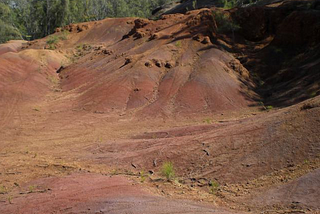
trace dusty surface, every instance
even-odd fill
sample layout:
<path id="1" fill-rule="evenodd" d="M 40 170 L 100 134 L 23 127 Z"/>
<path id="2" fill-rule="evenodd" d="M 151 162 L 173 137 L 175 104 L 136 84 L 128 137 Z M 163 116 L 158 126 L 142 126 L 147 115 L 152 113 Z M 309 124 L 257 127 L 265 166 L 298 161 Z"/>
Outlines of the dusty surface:
<path id="1" fill-rule="evenodd" d="M 21 40 L 13 40 L 11 41 L 10 41 L 4 44 L 0 44 L 0 55 L 4 54 L 8 52 L 16 52 L 20 51 L 24 43 L 25 44 L 28 42 Z"/>
<path id="2" fill-rule="evenodd" d="M 0 213 L 220 213 L 316 213 L 320 210 L 319 196 L 320 138 L 319 56 L 319 10 L 307 1 L 287 2 L 266 7 L 252 7 L 221 11 L 237 21 L 241 28 L 235 32 L 222 32 L 216 16 L 208 9 L 192 11 L 185 14 L 166 15 L 156 21 L 132 18 L 110 19 L 94 22 L 70 25 L 57 30 L 56 36 L 66 35 L 67 39 L 61 39 L 51 48 L 46 42 L 47 38 L 26 43 L 19 41 L 0 45 Z M 162 163 L 171 160 L 175 169 L 176 178 L 168 182 L 161 173 Z M 312 27 L 302 27 L 304 22 L 312 23 Z M 212 183 L 218 184 L 214 189 Z M 302 24 L 293 26 L 297 22 Z"/>
<path id="3" fill-rule="evenodd" d="M 31 186 L 20 189 L 20 197 L 15 198 L 11 204 L 3 204 L 0 209 L 2 213 L 94 213 L 110 213 L 114 214 L 119 213 L 178 213 L 207 213 L 218 212 L 224 214 L 236 213 L 215 208 L 211 205 L 200 204 L 195 202 L 180 200 L 172 200 L 162 197 L 156 196 L 141 188 L 141 185 L 130 182 L 127 178 L 119 176 L 113 176 L 113 177 L 94 174 L 85 174 L 74 174 L 61 178 L 49 178 L 33 181 Z"/>
<path id="4" fill-rule="evenodd" d="M 319 169 L 316 170 L 305 175 L 287 184 L 276 187 L 266 191 L 261 194 L 258 194 L 252 202 L 262 206 L 268 206 L 279 203 L 284 203 L 288 206 L 306 207 L 313 208 L 318 208 L 320 201 L 320 196 L 318 191 L 314 191 L 319 188 L 319 180 L 320 178 L 319 173 Z"/>

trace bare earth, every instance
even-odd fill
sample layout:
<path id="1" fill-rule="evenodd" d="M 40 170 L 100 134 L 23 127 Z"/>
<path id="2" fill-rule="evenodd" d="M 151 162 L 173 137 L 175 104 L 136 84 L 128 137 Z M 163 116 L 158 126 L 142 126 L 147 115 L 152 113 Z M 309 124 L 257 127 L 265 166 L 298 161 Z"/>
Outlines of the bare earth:
<path id="1" fill-rule="evenodd" d="M 215 19 L 210 9 L 200 9 L 183 14 L 167 15 L 156 21 L 132 18 L 112 19 L 71 25 L 57 31 L 54 35 L 60 36 L 63 30 L 68 32 L 67 40 L 60 40 L 51 51 L 46 43 L 47 38 L 30 42 L 14 41 L 0 45 L 0 213 L 154 213 L 319 213 L 320 207 L 320 128 L 319 65 L 319 38 L 310 36 L 308 40 L 295 38 L 291 40 L 284 37 L 288 31 L 296 31 L 294 35 L 314 35 L 313 28 L 293 29 L 284 27 L 275 32 L 250 27 L 251 31 L 236 33 L 236 42 L 232 41 L 232 35 L 218 33 Z M 264 13 L 265 20 L 252 19 L 253 26 L 278 18 L 284 18 L 284 23 L 272 22 L 276 26 L 290 25 L 291 18 L 302 22 L 307 19 L 317 27 L 320 23 L 319 13 L 307 12 L 292 12 L 301 2 L 293 1 L 271 7 L 263 7 L 225 11 L 235 17 L 243 13 L 251 16 Z M 161 173 L 161 165 L 170 160 L 175 166 L 176 178 L 168 182 Z M 306 49 L 298 53 L 282 47 L 285 42 L 295 44 L 302 43 Z M 286 57 L 277 65 L 275 53 L 279 47 Z M 260 72 L 264 82 L 259 84 L 249 72 Z M 220 185 L 214 191 L 210 185 L 213 181 Z M 243 19 L 241 29 L 246 29 L 246 23 Z M 280 13 L 270 13 L 274 10 Z"/>

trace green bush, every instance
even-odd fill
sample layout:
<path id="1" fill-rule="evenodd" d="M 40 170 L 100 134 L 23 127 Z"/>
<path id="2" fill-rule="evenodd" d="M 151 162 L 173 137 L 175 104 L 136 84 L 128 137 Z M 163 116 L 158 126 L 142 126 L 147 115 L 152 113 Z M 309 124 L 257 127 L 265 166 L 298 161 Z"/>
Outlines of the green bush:
<path id="1" fill-rule="evenodd" d="M 266 106 L 266 110 L 272 110 L 273 108 L 273 106 L 269 105 L 271 106 Z"/>
<path id="2" fill-rule="evenodd" d="M 46 42 L 49 46 L 49 50 L 50 49 L 52 50 L 56 48 L 56 45 L 59 41 L 59 37 L 55 35 L 50 36 L 48 37 Z"/>
<path id="3" fill-rule="evenodd" d="M 210 193 L 214 195 L 218 191 L 219 187 L 219 183 L 214 180 L 211 180 L 209 183 L 209 189 Z"/>
<path id="4" fill-rule="evenodd" d="M 224 0 L 223 4 L 224 2 L 224 9 L 229 9 L 233 8 L 237 6 L 237 4 L 236 0 Z"/>
<path id="5" fill-rule="evenodd" d="M 214 11 L 212 12 L 217 24 L 218 32 L 221 33 L 233 32 L 239 30 L 240 28 L 240 26 L 233 21 L 228 14 L 224 13 L 220 11 Z"/>
<path id="6" fill-rule="evenodd" d="M 69 33 L 68 31 L 64 31 L 58 35 L 52 35 L 48 37 L 46 42 L 49 46 L 49 49 L 54 50 L 52 49 L 56 49 L 56 44 L 61 40 L 67 40 L 68 38 Z"/>
<path id="7" fill-rule="evenodd" d="M 163 176 L 165 176 L 167 180 L 172 180 L 175 176 L 174 167 L 172 162 L 165 162 L 162 166 L 162 171 L 161 171 Z"/>
<path id="8" fill-rule="evenodd" d="M 182 43 L 180 39 L 179 41 L 176 41 L 175 45 L 177 46 L 175 47 L 181 48 L 182 47 Z"/>
<path id="9" fill-rule="evenodd" d="M 49 36 L 47 40 L 47 44 L 57 44 L 59 40 L 59 37 L 55 35 L 51 35 L 53 36 Z"/>
<path id="10" fill-rule="evenodd" d="M 146 179 L 147 177 L 147 175 L 143 169 L 140 173 L 140 178 L 142 184 Z"/>
<path id="11" fill-rule="evenodd" d="M 8 193 L 7 188 L 4 186 L 0 186 L 0 194 L 4 194 Z"/>
<path id="12" fill-rule="evenodd" d="M 21 39 L 22 39 L 22 37 L 20 33 L 17 29 L 10 25 L 5 23 L 0 19 L 0 43 L 4 43 L 10 40 Z"/>
<path id="13" fill-rule="evenodd" d="M 67 31 L 61 31 L 63 32 L 59 35 L 59 39 L 62 40 L 67 40 L 69 35 L 69 32 Z"/>

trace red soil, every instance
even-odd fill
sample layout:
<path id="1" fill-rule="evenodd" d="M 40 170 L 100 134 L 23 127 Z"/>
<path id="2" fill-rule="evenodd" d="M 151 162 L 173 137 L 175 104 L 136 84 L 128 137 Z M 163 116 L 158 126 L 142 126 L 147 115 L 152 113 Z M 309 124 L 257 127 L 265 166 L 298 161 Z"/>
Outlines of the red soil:
<path id="1" fill-rule="evenodd" d="M 8 52 L 16 52 L 20 51 L 24 43 L 25 45 L 26 41 L 20 40 L 12 40 L 14 41 L 10 41 L 4 44 L 0 44 L 0 55 L 4 54 Z"/>
<path id="2" fill-rule="evenodd" d="M 296 19 L 300 22 L 305 17 L 317 27 L 319 23 L 318 13 L 293 11 L 306 7 L 307 2 L 292 2 L 265 7 L 253 7 L 223 11 L 231 17 L 238 19 L 242 29 L 234 34 L 228 32 L 221 34 L 218 24 L 210 9 L 195 10 L 184 14 L 165 15 L 158 21 L 131 18 L 113 19 L 67 26 L 63 29 L 57 29 L 56 35 L 60 36 L 64 30 L 69 32 L 67 40 L 60 40 L 51 51 L 44 38 L 24 44 L 20 41 L 0 45 L 0 213 L 200 213 L 279 212 L 305 212 L 316 213 L 320 208 L 319 198 L 320 136 L 320 109 L 318 59 L 318 37 L 312 35 L 316 27 L 297 28 L 282 27 L 291 24 Z M 175 165 L 176 181 L 166 182 L 161 173 L 161 165 L 169 160 Z M 220 185 L 216 190 L 209 186 L 213 181 Z M 289 31 L 298 36 L 286 40 Z M 308 35 L 306 40 L 301 38 L 301 31 Z M 262 101 L 274 105 L 266 108 Z M 275 54 L 280 46 L 282 54 Z M 232 208 L 235 212 L 220 207 Z M 299 50 L 294 47 L 303 44 Z"/>
<path id="3" fill-rule="evenodd" d="M 32 184 L 33 189 L 31 194 L 30 186 L 20 189 L 20 196 L 14 199 L 11 204 L 5 204 L 0 207 L 1 213 L 17 213 L 15 214 L 29 213 L 106 213 L 118 214 L 128 212 L 133 214 L 148 213 L 193 213 L 197 212 L 206 213 L 218 212 L 222 214 L 231 214 L 235 212 L 218 209 L 211 205 L 202 205 L 195 202 L 179 200 L 169 200 L 152 194 L 145 190 L 139 185 L 129 181 L 125 177 L 117 176 L 112 177 L 93 174 L 75 174 L 60 178 L 49 178 L 33 181 Z"/>

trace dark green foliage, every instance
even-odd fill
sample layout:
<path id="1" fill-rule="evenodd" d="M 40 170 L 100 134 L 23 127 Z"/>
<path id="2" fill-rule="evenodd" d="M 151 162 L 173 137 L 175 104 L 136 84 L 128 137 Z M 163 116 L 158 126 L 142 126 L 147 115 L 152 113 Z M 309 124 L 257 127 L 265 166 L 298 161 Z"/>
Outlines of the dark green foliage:
<path id="1" fill-rule="evenodd" d="M 226 9 L 230 9 L 236 7 L 238 2 L 237 0 L 224 0 L 223 2 L 225 10 Z"/>
<path id="2" fill-rule="evenodd" d="M 9 40 L 16 39 L 20 39 L 22 38 L 20 33 L 18 29 L 15 27 L 14 22 L 14 14 L 9 6 L 3 3 L 0 3 L 0 43 L 2 43 Z"/>
<path id="3" fill-rule="evenodd" d="M 44 37 L 53 33 L 57 27 L 61 27 L 69 24 L 88 21 L 99 20 L 109 17 L 150 17 L 153 9 L 172 0 L 1 0 L 0 7 L 0 23 L 1 27 L 0 32 L 0 43 L 13 39 L 24 38 L 22 39 L 30 40 Z"/>
<path id="4" fill-rule="evenodd" d="M 213 15 L 217 23 L 218 31 L 218 32 L 222 33 L 226 33 L 230 32 L 234 33 L 236 31 L 240 29 L 240 26 L 233 21 L 229 16 L 229 15 L 220 11 L 213 11 Z"/>
<path id="5" fill-rule="evenodd" d="M 0 27 L 1 25 L 0 31 L 0 43 L 1 43 L 5 42 L 9 40 L 20 39 L 22 38 L 20 32 L 15 28 L 9 24 L 4 23 L 1 19 L 0 22 Z"/>

